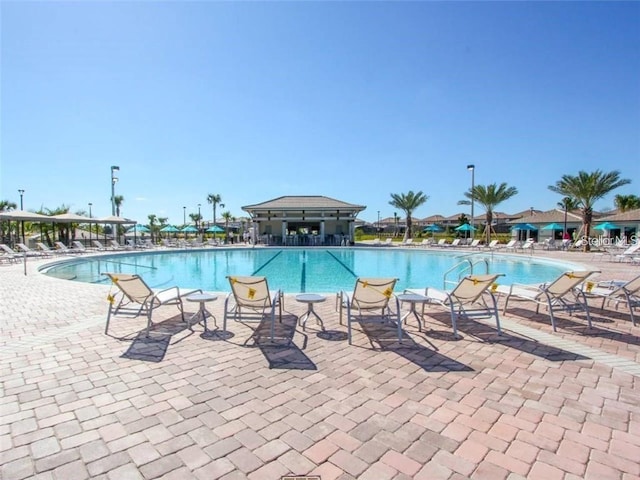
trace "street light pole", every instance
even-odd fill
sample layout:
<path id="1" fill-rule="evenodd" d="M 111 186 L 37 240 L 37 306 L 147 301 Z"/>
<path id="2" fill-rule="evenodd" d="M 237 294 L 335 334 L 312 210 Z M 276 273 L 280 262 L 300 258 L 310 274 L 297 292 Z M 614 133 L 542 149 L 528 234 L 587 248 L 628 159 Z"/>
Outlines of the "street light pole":
<path id="1" fill-rule="evenodd" d="M 18 191 L 20 195 L 20 209 L 22 212 L 23 208 L 23 197 L 25 190 L 23 189 L 19 189 Z M 24 224 L 24 220 L 21 221 L 21 225 L 22 237 L 23 243 L 25 243 Z"/>
<path id="2" fill-rule="evenodd" d="M 116 212 L 115 205 L 115 183 L 117 183 L 118 179 L 115 175 L 115 171 L 119 171 L 119 166 L 111 166 L 111 196 L 112 216 L 115 216 Z M 112 234 L 113 238 L 117 240 L 116 224 L 114 223 L 112 226 Z"/>
<path id="3" fill-rule="evenodd" d="M 91 220 L 92 216 L 92 203 L 90 202 L 88 203 L 89 209 L 89 217 Z M 91 244 L 92 238 L 92 227 L 91 222 L 89 224 L 89 228 L 90 237 L 89 239 Z"/>
<path id="4" fill-rule="evenodd" d="M 198 214 L 197 225 L 198 233 L 200 233 L 201 221 L 201 204 L 198 204 Z"/>
<path id="5" fill-rule="evenodd" d="M 186 226 L 186 206 L 183 206 L 183 226 Z"/>
<path id="6" fill-rule="evenodd" d="M 471 229 L 471 239 L 475 238 L 474 237 L 474 191 L 475 183 L 474 179 L 475 169 L 475 164 L 467 165 L 467 169 L 471 171 L 471 217 L 470 221 Z M 486 226 L 489 228 L 491 226 Z"/>
<path id="7" fill-rule="evenodd" d="M 378 209 L 377 214 L 377 237 L 380 238 L 380 212 Z"/>

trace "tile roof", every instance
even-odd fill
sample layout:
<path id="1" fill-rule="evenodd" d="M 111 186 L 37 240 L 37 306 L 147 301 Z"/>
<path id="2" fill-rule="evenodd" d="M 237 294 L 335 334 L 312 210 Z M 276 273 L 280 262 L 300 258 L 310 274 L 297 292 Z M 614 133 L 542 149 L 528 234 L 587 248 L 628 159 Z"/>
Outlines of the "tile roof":
<path id="1" fill-rule="evenodd" d="M 243 206 L 242 210 L 271 209 L 277 210 L 286 209 L 294 210 L 307 209 L 328 209 L 363 210 L 367 207 L 360 205 L 352 204 L 324 196 L 282 196 L 260 203 L 251 205 Z"/>

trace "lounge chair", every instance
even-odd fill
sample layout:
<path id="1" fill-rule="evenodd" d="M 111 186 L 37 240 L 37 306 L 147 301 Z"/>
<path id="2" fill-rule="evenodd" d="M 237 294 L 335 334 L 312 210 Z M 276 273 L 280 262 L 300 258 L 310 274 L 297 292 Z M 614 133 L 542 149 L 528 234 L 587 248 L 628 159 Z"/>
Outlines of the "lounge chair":
<path id="1" fill-rule="evenodd" d="M 451 315 L 451 320 L 454 337 L 458 339 L 457 319 L 461 317 L 470 318 L 486 318 L 495 317 L 498 334 L 502 334 L 496 300 L 493 292 L 497 287 L 496 280 L 504 274 L 497 274 L 470 275 L 461 279 L 451 291 L 428 287 L 424 291 L 406 290 L 425 295 L 428 299 L 427 303 L 440 305 L 448 309 Z"/>
<path id="2" fill-rule="evenodd" d="M 435 246 L 440 247 L 446 247 L 448 244 L 446 239 L 444 238 L 443 238 L 439 240 Z"/>
<path id="3" fill-rule="evenodd" d="M 232 290 L 225 299 L 224 310 L 223 330 L 226 331 L 227 319 L 231 315 L 234 320 L 242 322 L 261 322 L 267 319 L 270 323 L 270 338 L 273 343 L 275 330 L 276 308 L 278 312 L 278 320 L 282 321 L 283 293 L 279 290 L 271 294 L 266 277 L 258 276 L 227 276 Z"/>
<path id="4" fill-rule="evenodd" d="M 343 314 L 346 310 L 348 337 L 348 342 L 352 345 L 352 323 L 381 322 L 388 321 L 396 324 L 398 341 L 402 343 L 402 328 L 400 318 L 400 308 L 398 298 L 392 293 L 397 280 L 396 278 L 357 278 L 353 294 L 342 291 L 337 294 L 337 301 L 339 305 L 339 314 L 340 324 L 343 324 Z M 395 313 L 389 306 L 392 299 L 395 303 Z"/>
<path id="5" fill-rule="evenodd" d="M 516 240 L 510 240 L 506 245 L 499 247 L 502 249 L 515 252 L 518 247 L 518 243 L 520 243 Z"/>
<path id="6" fill-rule="evenodd" d="M 640 251 L 640 241 L 630 246 L 625 250 L 621 253 L 614 256 L 614 259 L 619 262 L 624 262 L 629 261 L 631 262 L 634 256 L 637 256 Z"/>
<path id="7" fill-rule="evenodd" d="M 95 248 L 99 251 L 105 251 L 108 249 L 98 240 L 92 240 L 92 242 Z"/>
<path id="8" fill-rule="evenodd" d="M 45 255 L 43 252 L 37 251 L 32 249 L 23 243 L 17 243 L 16 245 L 20 251 L 22 253 L 32 257 L 41 257 Z"/>
<path id="9" fill-rule="evenodd" d="M 185 291 L 176 286 L 157 291 L 151 289 L 140 276 L 134 274 L 116 273 L 104 273 L 119 290 L 115 295 L 109 294 L 109 307 L 105 330 L 107 335 L 112 314 L 124 313 L 136 317 L 142 314 L 147 316 L 146 336 L 148 337 L 152 322 L 152 312 L 163 305 L 177 305 L 183 321 L 185 321 L 182 298 L 197 292 L 202 293 L 201 289 Z M 120 295 L 119 301 L 115 302 L 119 293 Z"/>
<path id="10" fill-rule="evenodd" d="M 49 256 L 60 253 L 57 250 L 53 249 L 52 250 L 49 246 L 42 242 L 38 242 L 37 241 L 36 246 L 39 252 L 41 252 L 45 255 Z"/>
<path id="11" fill-rule="evenodd" d="M 484 248 L 487 248 L 491 250 L 495 249 L 500 248 L 499 241 L 494 239 L 489 244 L 484 246 Z"/>
<path id="12" fill-rule="evenodd" d="M 20 260 L 21 256 L 20 256 L 13 250 L 5 244 L 0 244 L 0 248 L 3 252 L 0 259 L 8 263 L 16 263 Z"/>
<path id="13" fill-rule="evenodd" d="M 120 243 L 115 240 L 109 240 L 109 242 L 108 242 L 110 247 L 115 250 L 122 250 L 127 249 L 127 247 L 119 244 Z"/>
<path id="14" fill-rule="evenodd" d="M 443 246 L 446 247 L 459 247 L 461 243 L 461 239 L 459 238 L 454 238 L 450 244 L 444 243 Z"/>
<path id="15" fill-rule="evenodd" d="M 73 247 L 70 249 L 78 253 L 87 253 L 90 251 L 79 241 L 74 241 L 72 243 Z"/>
<path id="16" fill-rule="evenodd" d="M 433 243 L 433 239 L 429 238 L 426 238 L 422 240 L 422 242 L 417 246 L 424 247 L 430 247 Z"/>
<path id="17" fill-rule="evenodd" d="M 535 241 L 532 239 L 527 239 L 523 244 L 517 247 L 518 250 L 524 253 L 528 251 L 528 252 L 533 253 L 534 249 Z"/>
<path id="18" fill-rule="evenodd" d="M 604 309 L 605 305 L 613 302 L 617 311 L 619 303 L 626 303 L 629 309 L 631 319 L 633 326 L 636 326 L 636 321 L 633 309 L 640 307 L 640 275 L 626 282 L 617 281 L 601 282 L 591 288 L 590 281 L 583 287 L 587 297 L 592 298 L 602 298 L 602 303 L 601 308 Z"/>
<path id="19" fill-rule="evenodd" d="M 78 251 L 77 250 L 68 248 L 65 244 L 59 241 L 55 241 L 54 244 L 56 248 L 56 251 L 60 254 L 67 254 L 74 255 L 72 254 L 82 253 Z"/>
<path id="20" fill-rule="evenodd" d="M 505 314 L 511 298 L 534 302 L 536 306 L 536 313 L 538 313 L 540 305 L 545 305 L 548 309 L 553 330 L 557 332 L 554 314 L 555 311 L 566 311 L 572 314 L 574 310 L 583 310 L 586 314 L 589 328 L 592 327 L 586 296 L 580 285 L 598 271 L 570 271 L 562 274 L 551 283 L 539 285 L 533 285 L 513 284 L 509 287 L 503 286 L 498 287 L 498 292 L 506 294 L 504 309 Z"/>

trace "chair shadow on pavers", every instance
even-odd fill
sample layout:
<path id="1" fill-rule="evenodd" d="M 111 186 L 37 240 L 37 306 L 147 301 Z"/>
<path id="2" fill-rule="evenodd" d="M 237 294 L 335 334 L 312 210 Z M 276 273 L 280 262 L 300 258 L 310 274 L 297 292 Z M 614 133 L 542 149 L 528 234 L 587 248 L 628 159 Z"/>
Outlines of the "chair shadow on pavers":
<path id="1" fill-rule="evenodd" d="M 128 349 L 120 356 L 123 358 L 157 363 L 163 360 L 169 345 L 178 343 L 194 333 L 192 329 L 182 321 L 181 315 L 178 315 L 155 324 L 155 327 L 147 336 L 146 329 L 141 331 L 132 339 Z M 172 343 L 172 338 L 186 330 L 190 330 L 188 334 L 179 338 Z M 120 340 L 127 340 L 127 338 L 120 338 Z"/>
<path id="2" fill-rule="evenodd" d="M 608 330 L 604 329 L 603 325 L 614 325 L 613 320 L 605 317 L 600 313 L 591 311 L 589 317 L 591 322 L 591 326 L 589 326 L 586 314 L 582 313 L 574 314 L 570 315 L 565 313 L 560 316 L 554 316 L 556 327 L 568 332 L 578 333 L 587 336 L 598 336 L 603 332 L 608 333 Z M 535 328 L 549 324 L 549 314 L 542 309 L 537 313 L 533 310 L 517 306 L 509 308 L 509 314 L 514 317 L 517 317 L 533 324 Z"/>
<path id="3" fill-rule="evenodd" d="M 501 335 L 498 335 L 495 327 L 475 321 L 463 321 L 458 324 L 458 329 L 466 336 L 472 337 L 485 343 L 498 344 L 540 357 L 550 361 L 572 361 L 589 359 L 589 357 L 539 342 L 535 340 L 503 328 Z M 449 315 L 443 312 L 428 315 L 436 318 L 440 316 L 440 320 L 444 321 L 448 320 Z M 425 335 L 430 336 L 429 331 Z"/>
<path id="4" fill-rule="evenodd" d="M 313 370 L 317 370 L 317 366 L 313 362 L 303 351 L 306 347 L 308 342 L 308 336 L 303 332 L 299 332 L 302 337 L 302 349 L 294 343 L 293 338 L 296 332 L 297 320 L 297 316 L 287 313 L 282 315 L 282 322 L 277 323 L 275 331 L 274 341 L 271 341 L 270 333 L 271 323 L 268 321 L 261 322 L 255 330 L 252 338 L 254 343 L 248 346 L 246 341 L 244 346 L 253 347 L 258 347 L 266 358 L 270 369 Z"/>
<path id="5" fill-rule="evenodd" d="M 416 342 L 405 330 L 403 336 L 403 343 L 398 342 L 396 337 L 395 328 L 391 326 L 383 324 L 366 323 L 361 325 L 361 330 L 366 334 L 373 349 L 379 351 L 385 351 L 392 352 L 402 357 L 420 367 L 427 372 L 431 372 L 474 371 L 471 367 L 439 353 L 434 345 L 433 350 Z"/>

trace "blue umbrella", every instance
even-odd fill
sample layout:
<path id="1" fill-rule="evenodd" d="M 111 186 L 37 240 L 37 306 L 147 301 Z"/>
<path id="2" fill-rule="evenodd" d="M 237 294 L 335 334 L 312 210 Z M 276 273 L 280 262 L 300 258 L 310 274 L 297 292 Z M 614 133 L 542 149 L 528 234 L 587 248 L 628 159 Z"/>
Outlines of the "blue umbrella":
<path id="1" fill-rule="evenodd" d="M 603 223 L 598 225 L 593 228 L 596 230 L 609 230 L 607 231 L 614 230 L 622 228 L 610 222 L 605 222 Z"/>
<path id="2" fill-rule="evenodd" d="M 167 225 L 161 229 L 160 230 L 161 232 L 168 233 L 174 233 L 179 231 L 179 229 L 172 225 Z"/>
<path id="3" fill-rule="evenodd" d="M 195 227 L 191 225 L 190 225 L 181 229 L 180 231 L 186 233 L 197 233 L 198 231 L 199 230 Z"/>
<path id="4" fill-rule="evenodd" d="M 469 224 L 462 224 L 454 229 L 454 230 L 459 231 L 474 231 L 477 229 Z"/>
<path id="5" fill-rule="evenodd" d="M 140 224 L 137 224 L 132 227 L 130 227 L 127 231 L 127 233 L 148 233 L 150 232 L 149 228 L 145 226 Z"/>
<path id="6" fill-rule="evenodd" d="M 442 232 L 444 229 L 441 227 L 435 224 L 431 224 L 424 227 L 423 232 Z"/>
<path id="7" fill-rule="evenodd" d="M 538 229 L 538 228 L 529 223 L 518 223 L 511 227 L 512 230 L 533 231 L 539 230 Z"/>
<path id="8" fill-rule="evenodd" d="M 213 225 L 206 230 L 206 232 L 211 233 L 223 233 L 224 231 L 225 230 L 216 225 Z"/>
<path id="9" fill-rule="evenodd" d="M 552 223 L 542 227 L 542 230 L 564 230 L 564 227 L 561 225 L 557 223 Z"/>

